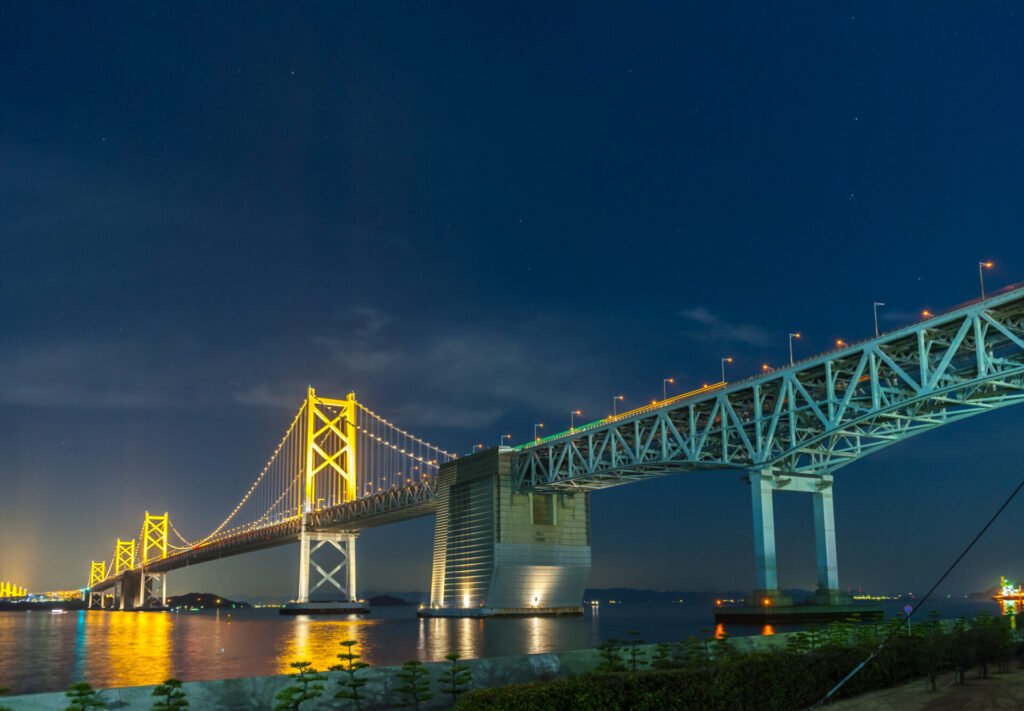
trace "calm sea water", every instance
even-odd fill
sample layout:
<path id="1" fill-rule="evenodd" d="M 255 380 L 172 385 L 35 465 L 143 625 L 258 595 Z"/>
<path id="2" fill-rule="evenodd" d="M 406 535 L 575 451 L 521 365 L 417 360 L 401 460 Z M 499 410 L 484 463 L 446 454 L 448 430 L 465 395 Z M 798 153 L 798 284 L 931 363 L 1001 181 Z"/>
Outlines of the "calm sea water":
<path id="1" fill-rule="evenodd" d="M 633 629 L 647 642 L 671 642 L 714 631 L 712 609 L 705 605 L 635 603 L 587 608 L 583 618 L 467 619 L 417 619 L 414 607 L 382 608 L 363 618 L 283 617 L 274 610 L 160 613 L 85 611 L 56 615 L 40 612 L 0 612 L 0 684 L 17 693 L 63 690 L 73 681 L 85 679 L 98 688 L 154 684 L 170 677 L 195 680 L 287 673 L 289 662 L 308 658 L 319 669 L 335 664 L 340 640 L 357 639 L 364 659 L 374 665 L 398 664 L 411 659 L 437 661 L 453 650 L 468 658 L 591 648 L 611 637 L 624 638 Z M 940 600 L 936 607 L 946 616 L 971 616 L 984 609 L 996 614 L 995 604 Z M 738 625 L 725 630 L 733 635 L 761 634 L 764 629 Z M 902 603 L 888 605 L 892 615 L 902 609 Z"/>

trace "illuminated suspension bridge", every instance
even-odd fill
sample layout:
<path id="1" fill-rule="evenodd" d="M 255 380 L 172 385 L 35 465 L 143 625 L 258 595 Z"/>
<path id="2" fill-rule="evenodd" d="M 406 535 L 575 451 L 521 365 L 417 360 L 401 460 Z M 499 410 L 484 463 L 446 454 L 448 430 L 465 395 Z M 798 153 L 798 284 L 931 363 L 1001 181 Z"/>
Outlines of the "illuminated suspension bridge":
<path id="1" fill-rule="evenodd" d="M 833 507 L 834 473 L 859 459 L 904 440 L 969 417 L 1024 402 L 1024 287 L 1016 286 L 904 327 L 740 382 L 718 384 L 515 447 L 501 447 L 458 459 L 374 414 L 350 395 L 342 401 L 318 397 L 312 390 L 264 468 L 228 516 L 214 529 L 196 540 L 183 537 L 166 514 L 146 517 L 137 538 L 117 541 L 111 562 L 93 562 L 89 583 L 90 603 L 104 602 L 110 590 L 121 608 L 162 601 L 166 571 L 203 561 L 298 541 L 301 552 L 297 600 L 305 604 L 320 588 L 355 600 L 355 534 L 361 529 L 428 514 L 436 516 L 430 605 L 421 615 L 530 614 L 579 610 L 590 567 L 589 492 L 674 473 L 708 470 L 740 471 L 751 492 L 758 596 L 780 600 L 776 575 L 773 500 L 774 492 L 807 493 L 813 497 L 820 601 L 833 603 L 840 596 Z M 334 556 L 326 567 L 314 559 L 319 549 Z"/>
<path id="2" fill-rule="evenodd" d="M 137 537 L 117 540 L 110 560 L 92 562 L 88 585 L 90 604 L 106 605 L 108 592 L 119 609 L 160 605 L 166 597 L 166 572 L 196 563 L 299 541 L 301 549 L 298 602 L 307 602 L 310 592 L 322 588 L 355 600 L 355 537 L 359 529 L 429 514 L 434 508 L 434 480 L 440 466 L 454 456 L 398 427 L 357 401 L 352 393 L 345 400 L 321 397 L 311 388 L 290 425 L 263 468 L 226 517 L 206 535 L 190 539 L 179 532 L 169 514 L 146 514 Z M 315 552 L 325 547 L 341 561 L 328 568 L 317 562 Z M 310 588 L 310 571 L 315 576 Z"/>

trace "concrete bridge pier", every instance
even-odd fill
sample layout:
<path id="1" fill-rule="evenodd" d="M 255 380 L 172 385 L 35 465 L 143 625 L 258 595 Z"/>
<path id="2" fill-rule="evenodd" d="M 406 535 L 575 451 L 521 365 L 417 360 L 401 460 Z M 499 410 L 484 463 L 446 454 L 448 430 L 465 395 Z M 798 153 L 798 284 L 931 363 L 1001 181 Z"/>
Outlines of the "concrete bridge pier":
<path id="1" fill-rule="evenodd" d="M 582 614 L 582 598 L 591 566 L 589 493 L 585 492 L 562 494 L 516 492 L 512 471 L 512 449 L 496 448 L 443 464 L 435 480 L 437 505 L 430 605 L 419 610 L 422 617 L 474 617 Z"/>
<path id="2" fill-rule="evenodd" d="M 833 479 L 831 475 L 811 477 L 784 474 L 766 467 L 752 470 L 747 477 L 751 487 L 756 575 L 756 587 L 753 593 L 753 603 L 758 606 L 783 606 L 792 604 L 792 600 L 780 593 L 778 584 L 773 503 L 773 492 L 778 491 L 811 494 L 813 503 L 817 566 L 816 603 L 825 605 L 844 604 L 849 600 L 839 589 L 833 498 Z"/>

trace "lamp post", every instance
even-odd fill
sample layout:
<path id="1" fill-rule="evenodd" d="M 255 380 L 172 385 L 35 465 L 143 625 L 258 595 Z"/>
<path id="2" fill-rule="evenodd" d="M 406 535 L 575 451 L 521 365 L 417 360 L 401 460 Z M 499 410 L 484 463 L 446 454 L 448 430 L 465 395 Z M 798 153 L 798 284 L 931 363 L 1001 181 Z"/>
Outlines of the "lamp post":
<path id="1" fill-rule="evenodd" d="M 534 441 L 539 441 L 540 437 L 538 435 L 538 428 L 543 428 L 545 423 L 535 423 L 533 427 L 534 437 Z"/>
<path id="2" fill-rule="evenodd" d="M 624 400 L 624 395 L 617 395 L 612 397 L 612 407 L 613 405 L 612 414 L 613 417 L 617 415 L 617 403 Z"/>
<path id="3" fill-rule="evenodd" d="M 675 382 L 674 378 L 670 377 L 671 378 L 663 378 L 663 400 L 667 400 L 667 384 L 674 384 Z"/>
<path id="4" fill-rule="evenodd" d="M 765 363 L 766 364 L 762 364 L 761 369 L 762 373 L 767 373 L 771 371 L 771 369 L 769 365 Z"/>
<path id="5" fill-rule="evenodd" d="M 799 333 L 789 333 L 789 348 L 790 362 L 790 366 L 794 366 L 793 340 L 794 338 L 798 339 L 801 338 L 801 334 Z"/>
<path id="6" fill-rule="evenodd" d="M 845 341 L 841 339 L 837 339 L 835 342 L 837 349 L 841 349 L 846 347 L 848 345 Z"/>
<path id="7" fill-rule="evenodd" d="M 574 421 L 575 416 L 582 414 L 582 411 L 578 409 L 570 411 L 570 431 L 575 430 Z"/>
<path id="8" fill-rule="evenodd" d="M 725 377 L 725 367 L 726 363 L 733 363 L 733 357 L 725 357 L 721 359 L 721 382 L 725 382 L 726 378 Z"/>
<path id="9" fill-rule="evenodd" d="M 499 447 L 503 446 L 506 439 L 508 439 L 510 442 L 512 438 L 512 434 L 503 434 L 500 438 L 499 443 Z"/>
<path id="10" fill-rule="evenodd" d="M 985 301 L 984 273 L 983 269 L 991 269 L 995 264 L 991 261 L 986 261 L 984 262 L 979 262 L 978 270 L 979 274 L 979 279 L 981 290 L 981 300 Z"/>
<path id="11" fill-rule="evenodd" d="M 884 307 L 885 303 L 881 302 L 873 302 L 874 321 L 875 329 L 875 336 L 878 337 L 879 335 L 878 308 L 880 306 Z"/>
<path id="12" fill-rule="evenodd" d="M 485 447 L 483 443 L 476 443 L 478 444 L 474 445 L 474 450 L 483 450 Z"/>

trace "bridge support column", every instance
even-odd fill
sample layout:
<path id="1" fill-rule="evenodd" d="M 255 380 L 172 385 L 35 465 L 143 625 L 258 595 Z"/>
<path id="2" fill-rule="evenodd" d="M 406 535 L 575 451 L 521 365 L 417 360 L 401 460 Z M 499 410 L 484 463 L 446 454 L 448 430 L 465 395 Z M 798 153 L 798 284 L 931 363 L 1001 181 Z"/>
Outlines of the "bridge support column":
<path id="1" fill-rule="evenodd" d="M 140 583 L 135 605 L 136 609 L 164 607 L 166 598 L 166 573 L 155 573 L 142 570 Z"/>
<path id="2" fill-rule="evenodd" d="M 771 469 L 753 470 L 749 475 L 752 501 L 756 580 L 755 596 L 762 598 L 776 598 L 778 594 L 774 517 L 772 496 L 774 488 L 774 477 Z"/>
<path id="3" fill-rule="evenodd" d="M 356 545 L 357 531 L 329 532 L 317 532 L 303 531 L 300 535 L 300 556 L 297 600 L 281 609 L 282 614 L 367 612 L 367 607 L 356 598 Z"/>
<path id="4" fill-rule="evenodd" d="M 832 476 L 822 477 L 819 485 L 823 488 L 812 494 L 813 500 L 818 582 L 817 596 L 830 599 L 838 597 L 839 589 L 833 498 Z"/>

